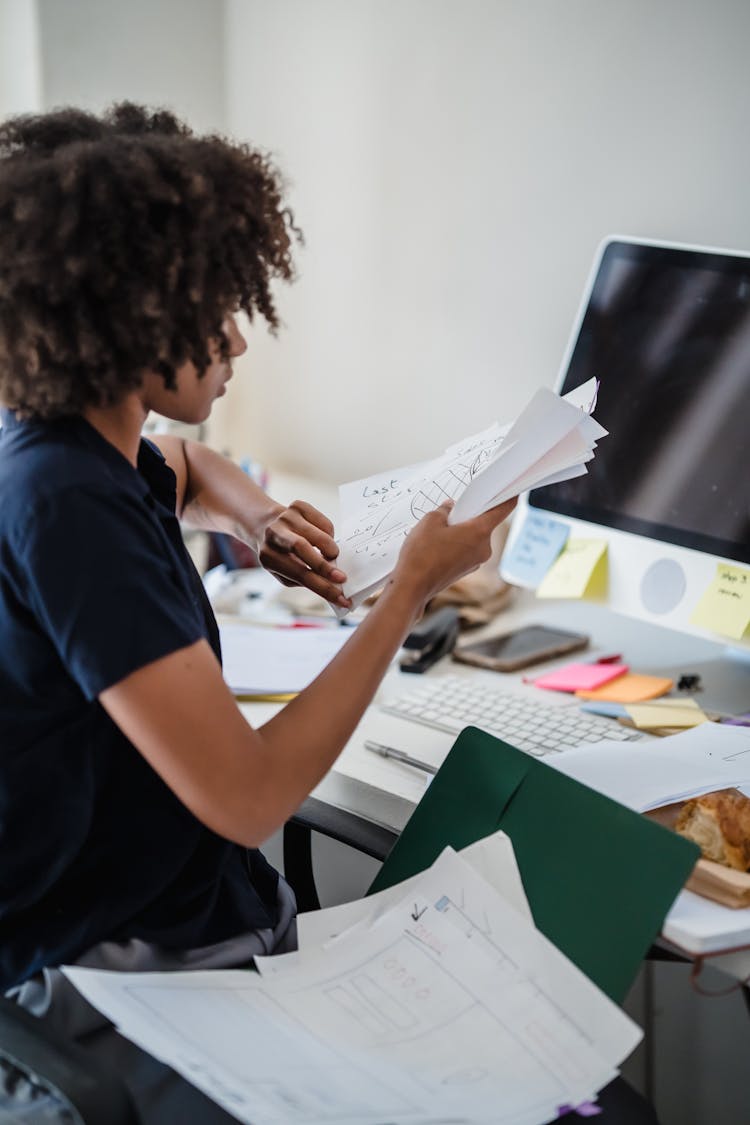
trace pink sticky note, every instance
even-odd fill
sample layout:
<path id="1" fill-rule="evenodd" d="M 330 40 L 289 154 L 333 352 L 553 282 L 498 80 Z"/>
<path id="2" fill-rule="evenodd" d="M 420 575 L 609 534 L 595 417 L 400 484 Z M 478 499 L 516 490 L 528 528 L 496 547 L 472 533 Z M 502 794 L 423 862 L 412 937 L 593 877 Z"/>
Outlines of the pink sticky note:
<path id="1" fill-rule="evenodd" d="M 537 678 L 532 682 L 537 686 L 546 689 L 572 693 L 579 690 L 593 690 L 615 679 L 629 670 L 629 666 L 622 664 L 571 663 L 559 669 Z"/>

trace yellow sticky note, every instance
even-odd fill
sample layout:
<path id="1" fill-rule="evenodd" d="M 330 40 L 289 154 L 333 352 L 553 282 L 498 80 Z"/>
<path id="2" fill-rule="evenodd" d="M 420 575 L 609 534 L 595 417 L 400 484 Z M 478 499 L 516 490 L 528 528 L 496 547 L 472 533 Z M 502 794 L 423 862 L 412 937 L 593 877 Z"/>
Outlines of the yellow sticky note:
<path id="1" fill-rule="evenodd" d="M 625 705 L 625 710 L 637 728 L 646 730 L 664 727 L 688 729 L 709 720 L 706 715 L 694 699 L 669 699 Z"/>
<path id="2" fill-rule="evenodd" d="M 729 637 L 740 639 L 750 625 L 750 570 L 731 565 L 721 563 L 717 565 L 715 577 L 696 607 L 690 619 L 696 625 Z"/>
<path id="3" fill-rule="evenodd" d="M 606 595 L 607 585 L 607 541 L 596 539 L 569 539 L 564 548 L 543 579 L 536 591 L 539 598 L 581 598 L 585 597 L 602 598 Z"/>

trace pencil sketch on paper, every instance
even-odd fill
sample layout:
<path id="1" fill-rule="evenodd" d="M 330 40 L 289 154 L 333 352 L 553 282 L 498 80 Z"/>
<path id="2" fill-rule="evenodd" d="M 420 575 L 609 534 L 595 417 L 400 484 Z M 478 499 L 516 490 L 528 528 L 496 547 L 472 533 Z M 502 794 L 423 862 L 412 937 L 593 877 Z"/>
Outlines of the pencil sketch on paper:
<path id="1" fill-rule="evenodd" d="M 452 447 L 434 461 L 418 466 L 394 471 L 378 478 L 370 478 L 344 486 L 341 493 L 343 520 L 339 540 L 349 556 L 363 556 L 371 560 L 388 558 L 395 540 L 398 546 L 418 520 L 447 500 L 456 500 L 491 461 L 502 436 L 499 426 L 495 426 Z M 352 512 L 349 507 L 356 495 L 360 503 Z"/>
<path id="2" fill-rule="evenodd" d="M 502 426 L 497 423 L 451 446 L 436 458 L 340 486 L 339 564 L 349 577 L 344 589 L 355 605 L 385 582 L 395 565 L 402 542 L 419 519 L 450 499 L 455 503 L 450 522 L 458 522 L 479 514 L 524 490 L 586 473 L 585 463 L 592 458 L 596 442 L 607 433 L 589 415 L 596 402 L 596 379 L 562 398 L 547 388 L 536 391 L 514 423 Z"/>

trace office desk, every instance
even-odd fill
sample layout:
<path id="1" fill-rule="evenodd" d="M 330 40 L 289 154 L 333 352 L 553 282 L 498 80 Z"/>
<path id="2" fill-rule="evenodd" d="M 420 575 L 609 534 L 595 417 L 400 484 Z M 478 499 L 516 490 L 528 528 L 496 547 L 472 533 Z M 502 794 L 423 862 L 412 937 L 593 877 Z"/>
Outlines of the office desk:
<path id="1" fill-rule="evenodd" d="M 360 781 L 366 788 L 349 791 L 343 787 L 338 791 L 350 793 L 362 815 L 400 829 L 424 790 L 426 777 L 410 767 L 376 756 L 362 747 L 366 738 L 392 745 L 439 766 L 453 743 L 455 737 L 385 714 L 376 704 L 413 686 L 415 677 L 394 669 L 385 678 L 376 697 L 326 781 L 327 792 L 333 801 L 342 777 Z M 687 673 L 717 655 L 717 645 L 621 617 L 600 606 L 581 602 L 539 601 L 525 591 L 518 591 L 510 608 L 503 612 L 493 624 L 470 637 L 505 631 L 534 622 L 587 632 L 591 638 L 591 647 L 579 657 L 585 661 L 601 654 L 621 653 L 636 671 L 652 671 L 667 668 Z M 567 657 L 514 674 L 498 674 L 444 659 L 425 675 L 429 676 L 449 675 L 474 680 L 478 677 L 498 690 L 511 686 L 539 701 L 545 707 L 565 706 L 569 699 L 522 684 L 525 675 L 534 676 L 578 657 Z M 750 664 L 742 673 L 746 680 L 750 706 Z"/>
<path id="2" fill-rule="evenodd" d="M 378 703 L 414 686 L 415 675 L 401 672 L 394 666 L 385 678 L 374 700 L 333 768 L 312 794 L 330 807 L 352 813 L 396 833 L 402 829 L 422 795 L 430 777 L 413 767 L 377 756 L 363 747 L 368 738 L 406 751 L 439 767 L 456 737 L 386 714 L 378 708 Z M 521 625 L 536 622 L 587 632 L 591 638 L 591 647 L 582 657 L 587 660 L 598 654 L 621 653 L 636 671 L 670 670 L 687 673 L 718 656 L 720 646 L 615 615 L 604 607 L 582 602 L 539 601 L 526 591 L 518 591 L 510 607 L 491 625 L 471 637 L 493 632 L 504 632 Z M 545 707 L 566 706 L 567 699 L 522 683 L 524 674 L 533 675 L 574 658 L 566 657 L 521 673 L 509 675 L 486 671 L 444 659 L 425 675 L 430 676 L 450 675 L 471 679 L 480 678 L 500 690 L 509 685 L 534 697 Z M 750 952 L 711 957 L 711 964 L 743 979 L 750 973 Z M 245 705 L 251 722 L 262 722 L 269 713 L 268 705 Z M 747 679 L 750 706 L 750 668 L 737 673 Z"/>

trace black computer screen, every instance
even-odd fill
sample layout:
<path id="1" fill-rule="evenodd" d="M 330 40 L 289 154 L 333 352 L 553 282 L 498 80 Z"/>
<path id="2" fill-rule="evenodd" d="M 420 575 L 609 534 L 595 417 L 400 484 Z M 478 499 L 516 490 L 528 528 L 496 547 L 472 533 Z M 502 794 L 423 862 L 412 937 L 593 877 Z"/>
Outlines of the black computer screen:
<path id="1" fill-rule="evenodd" d="M 750 257 L 611 241 L 604 251 L 572 351 L 561 394 L 595 375 L 601 381 L 595 416 L 610 433 L 599 444 L 587 476 L 531 492 L 530 501 L 533 506 L 747 563 L 750 557 Z"/>

